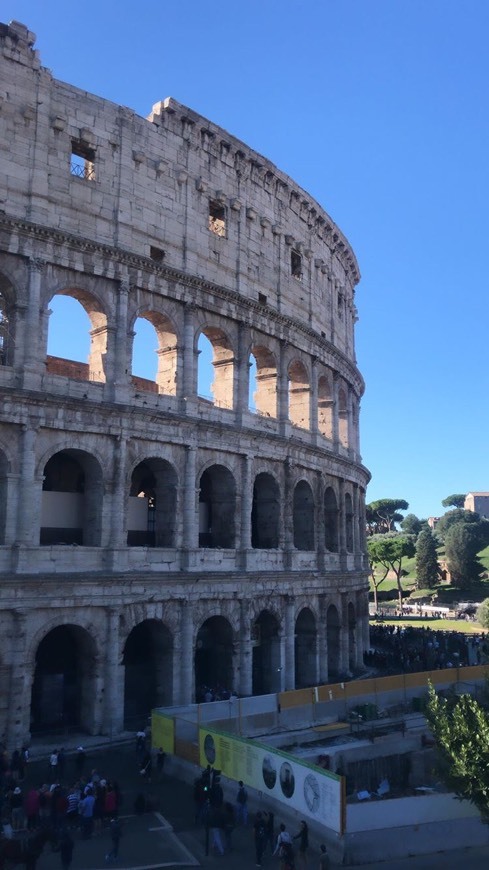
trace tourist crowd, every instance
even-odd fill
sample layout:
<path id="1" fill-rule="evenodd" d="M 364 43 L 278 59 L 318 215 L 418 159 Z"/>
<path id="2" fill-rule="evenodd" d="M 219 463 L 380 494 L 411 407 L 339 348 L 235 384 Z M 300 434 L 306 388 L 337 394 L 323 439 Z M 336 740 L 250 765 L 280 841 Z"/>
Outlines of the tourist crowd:
<path id="1" fill-rule="evenodd" d="M 466 635 L 460 632 L 446 631 L 423 627 L 370 624 L 370 648 L 365 655 L 365 664 L 383 674 L 391 674 L 432 670 L 479 664 L 487 660 L 489 648 L 485 635 Z"/>

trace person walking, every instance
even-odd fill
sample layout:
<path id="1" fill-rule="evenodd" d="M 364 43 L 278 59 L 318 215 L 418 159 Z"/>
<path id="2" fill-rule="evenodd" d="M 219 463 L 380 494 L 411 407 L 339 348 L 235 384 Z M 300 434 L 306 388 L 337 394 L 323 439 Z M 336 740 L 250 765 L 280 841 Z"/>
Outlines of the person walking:
<path id="1" fill-rule="evenodd" d="M 74 841 L 69 831 L 65 829 L 60 836 L 59 847 L 62 870 L 70 870 L 73 858 L 74 845 Z"/>
<path id="2" fill-rule="evenodd" d="M 266 827 L 266 839 L 265 848 L 268 844 L 270 848 L 270 853 L 273 855 L 275 844 L 274 814 L 271 810 L 264 812 L 264 816 Z"/>
<path id="3" fill-rule="evenodd" d="M 239 781 L 238 786 L 239 786 L 236 798 L 236 821 L 237 825 L 241 824 L 246 828 L 248 821 L 248 809 L 247 805 L 248 797 L 247 791 L 244 786 L 243 781 Z"/>
<path id="4" fill-rule="evenodd" d="M 293 840 L 299 840 L 298 859 L 298 866 L 299 870 L 307 870 L 307 856 L 309 844 L 308 826 L 305 820 L 301 820 L 299 832 L 293 837 Z"/>
<path id="5" fill-rule="evenodd" d="M 287 863 L 290 867 L 290 854 L 293 850 L 292 843 L 292 839 L 290 834 L 286 829 L 285 824 L 281 823 L 273 855 L 280 857 L 280 870 L 287 870 Z"/>
<path id="6" fill-rule="evenodd" d="M 262 867 L 262 860 L 267 840 L 266 822 L 261 811 L 258 811 L 255 816 L 253 827 L 255 848 L 256 864 L 257 867 Z"/>
<path id="7" fill-rule="evenodd" d="M 321 844 L 320 849 L 320 854 L 319 861 L 318 870 L 330 870 L 330 861 L 329 856 L 327 852 L 325 844 Z"/>
<path id="8" fill-rule="evenodd" d="M 95 799 L 91 788 L 88 788 L 85 797 L 79 802 L 79 813 L 81 822 L 82 838 L 87 839 L 91 838 L 93 829 L 93 815 Z"/>
<path id="9" fill-rule="evenodd" d="M 112 849 L 106 854 L 105 859 L 107 864 L 116 862 L 119 855 L 119 846 L 122 833 L 121 825 L 119 819 L 114 817 L 110 821 L 109 831 L 112 843 Z"/>

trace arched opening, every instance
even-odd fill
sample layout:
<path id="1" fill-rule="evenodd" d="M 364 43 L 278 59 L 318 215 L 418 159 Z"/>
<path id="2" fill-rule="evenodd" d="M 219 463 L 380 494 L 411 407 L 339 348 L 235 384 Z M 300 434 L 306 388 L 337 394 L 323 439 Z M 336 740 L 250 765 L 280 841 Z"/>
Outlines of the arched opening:
<path id="1" fill-rule="evenodd" d="M 293 501 L 293 529 L 294 547 L 299 550 L 310 551 L 314 550 L 314 500 L 312 490 L 310 486 L 306 481 L 302 480 L 295 486 Z"/>
<path id="2" fill-rule="evenodd" d="M 328 675 L 330 681 L 340 677 L 340 620 L 337 608 L 333 605 L 329 605 L 327 612 L 327 640 L 328 662 Z"/>
<path id="3" fill-rule="evenodd" d="M 339 549 L 339 536 L 338 507 L 335 492 L 330 486 L 325 490 L 324 499 L 324 512 L 325 534 L 325 547 L 330 552 L 337 553 Z"/>
<path id="4" fill-rule="evenodd" d="M 273 476 L 267 473 L 259 473 L 255 479 L 253 491 L 253 498 L 251 520 L 251 527 L 252 547 L 258 549 L 276 549 L 279 545 L 280 497 L 279 487 Z"/>
<path id="5" fill-rule="evenodd" d="M 136 389 L 145 392 L 151 392 L 169 395 L 176 395 L 177 385 L 177 339 L 175 330 L 169 319 L 161 313 L 150 311 L 145 311 L 135 320 L 132 361 L 132 382 Z"/>
<path id="6" fill-rule="evenodd" d="M 299 360 L 295 360 L 289 365 L 288 374 L 288 397 L 289 403 L 288 414 L 291 423 L 297 426 L 308 430 L 310 426 L 310 384 L 308 374 L 304 364 Z"/>
<path id="7" fill-rule="evenodd" d="M 333 394 L 329 377 L 323 375 L 319 378 L 318 385 L 318 429 L 321 435 L 333 441 Z"/>
<path id="8" fill-rule="evenodd" d="M 354 672 L 356 665 L 356 617 L 354 605 L 350 602 L 348 605 L 348 645 L 349 667 L 350 672 Z"/>
<path id="9" fill-rule="evenodd" d="M 274 355 L 266 347 L 254 346 L 251 351 L 250 360 L 254 362 L 250 368 L 250 372 L 255 371 L 254 386 L 254 391 L 250 397 L 250 409 L 255 410 L 260 414 L 273 418 L 277 418 L 277 369 Z M 253 384 L 253 380 L 250 376 L 250 393 Z"/>
<path id="10" fill-rule="evenodd" d="M 132 474 L 128 508 L 127 529 L 127 546 L 160 547 L 174 547 L 175 541 L 177 479 L 175 469 L 165 459 L 151 458 L 138 464 Z"/>
<path id="11" fill-rule="evenodd" d="M 347 395 L 346 390 L 341 386 L 338 391 L 338 416 L 339 438 L 339 443 L 343 448 L 347 449 L 349 445 L 348 420 L 348 414 Z"/>
<path id="12" fill-rule="evenodd" d="M 234 477 L 228 469 L 220 465 L 214 465 L 204 471 L 200 478 L 199 491 L 199 547 L 206 548 L 224 548 L 231 549 L 235 547 L 235 515 L 236 489 Z"/>
<path id="13" fill-rule="evenodd" d="M 347 552 L 352 553 L 354 548 L 353 521 L 353 506 L 351 494 L 347 493 L 345 495 L 345 523 L 346 545 Z"/>
<path id="14" fill-rule="evenodd" d="M 212 402 L 216 407 L 232 409 L 234 401 L 234 353 L 230 341 L 221 329 L 213 327 L 207 327 L 202 330 L 198 340 L 198 395 Z"/>
<path id="15" fill-rule="evenodd" d="M 103 496 L 103 481 L 102 470 L 97 460 L 89 454 L 77 449 L 67 449 L 57 453 L 49 459 L 44 469 L 41 515 L 40 545 L 75 544 L 89 546 L 100 546 Z"/>
<path id="16" fill-rule="evenodd" d="M 51 630 L 43 639 L 37 648 L 31 703 L 31 730 L 33 734 L 61 729 L 65 732 L 81 730 L 90 733 L 93 729 L 96 694 L 96 658 L 97 652 L 94 640 L 87 631 L 76 625 L 62 625 Z"/>
<path id="17" fill-rule="evenodd" d="M 297 689 L 317 685 L 317 641 L 316 620 L 311 610 L 307 607 L 302 609 L 298 616 L 296 623 L 295 636 L 295 686 Z"/>
<path id="18" fill-rule="evenodd" d="M 269 611 L 262 611 L 252 626 L 253 657 L 252 668 L 253 695 L 267 694 L 279 691 L 281 686 L 281 666 L 279 622 Z"/>
<path id="19" fill-rule="evenodd" d="M 195 658 L 195 674 L 196 696 L 197 702 L 205 699 L 206 690 L 210 689 L 214 697 L 229 697 L 233 689 L 233 661 L 234 649 L 232 628 L 228 620 L 221 616 L 213 616 L 206 620 L 199 630 L 196 641 Z"/>
<path id="20" fill-rule="evenodd" d="M 8 476 L 9 464 L 7 458 L 4 453 L 0 450 L 0 545 L 5 544 L 6 523 L 8 499 Z"/>
<path id="21" fill-rule="evenodd" d="M 0 365 L 5 366 L 9 366 L 13 365 L 13 361 L 15 341 L 15 324 L 13 298 L 13 289 L 7 279 L 0 273 Z"/>
<path id="22" fill-rule="evenodd" d="M 78 380 L 101 382 L 106 381 L 105 368 L 107 349 L 107 318 L 98 300 L 88 292 L 80 289 L 67 289 L 60 292 L 51 299 L 46 364 L 47 373 L 61 375 Z"/>
<path id="23" fill-rule="evenodd" d="M 132 731 L 145 724 L 153 708 L 160 706 L 167 706 L 173 703 L 173 638 L 169 629 L 160 620 L 148 619 L 137 625 L 130 633 L 125 644 L 123 656 L 123 664 L 125 669 L 124 684 L 124 727 Z"/>

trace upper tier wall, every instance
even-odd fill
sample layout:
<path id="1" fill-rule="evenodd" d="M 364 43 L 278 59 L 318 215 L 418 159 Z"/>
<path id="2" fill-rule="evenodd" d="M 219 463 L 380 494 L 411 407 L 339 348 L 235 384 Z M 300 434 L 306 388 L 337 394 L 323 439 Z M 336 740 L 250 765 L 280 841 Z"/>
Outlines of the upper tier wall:
<path id="1" fill-rule="evenodd" d="M 22 24 L 0 25 L 0 148 L 9 148 L 9 161 L 0 162 L 0 189 L 6 190 L 5 212 L 15 218 L 28 220 L 147 257 L 162 257 L 168 265 L 208 280 L 307 324 L 354 362 L 354 288 L 359 279 L 357 262 L 347 241 L 329 217 L 314 200 L 269 161 L 200 116 L 171 99 L 156 104 L 147 120 L 130 110 L 56 80 L 41 66 L 33 45 L 35 38 Z M 210 230 L 210 210 L 219 209 L 226 225 L 217 232 Z M 73 174 L 72 157 L 80 163 L 83 177 Z"/>

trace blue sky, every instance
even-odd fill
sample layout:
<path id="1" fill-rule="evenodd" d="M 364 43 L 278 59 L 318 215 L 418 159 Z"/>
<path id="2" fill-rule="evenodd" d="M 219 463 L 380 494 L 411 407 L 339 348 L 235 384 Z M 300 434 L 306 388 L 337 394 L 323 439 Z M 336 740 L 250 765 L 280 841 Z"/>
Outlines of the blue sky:
<path id="1" fill-rule="evenodd" d="M 348 237 L 358 258 L 362 279 L 357 291 L 357 360 L 367 385 L 362 403 L 361 438 L 363 460 L 373 475 L 367 498 L 404 497 L 418 516 L 440 515 L 442 499 L 452 492 L 489 491 L 488 433 L 489 425 L 488 285 L 486 258 L 488 235 L 489 118 L 487 96 L 489 89 L 489 2 L 480 0 L 248 0 L 244 3 L 211 3 L 200 0 L 133 2 L 102 0 L 91 10 L 56 0 L 4 0 L 1 20 L 19 19 L 35 32 L 42 62 L 58 78 L 147 115 L 153 104 L 169 95 L 211 119 L 276 163 L 321 203 Z"/>

